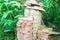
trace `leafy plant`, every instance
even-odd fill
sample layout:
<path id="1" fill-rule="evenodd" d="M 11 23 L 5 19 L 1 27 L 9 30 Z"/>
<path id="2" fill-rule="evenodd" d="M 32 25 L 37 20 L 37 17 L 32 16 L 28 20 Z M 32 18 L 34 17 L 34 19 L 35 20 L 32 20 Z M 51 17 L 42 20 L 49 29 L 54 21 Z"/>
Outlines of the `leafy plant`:
<path id="1" fill-rule="evenodd" d="M 59 0 L 42 0 L 42 2 L 44 5 L 45 12 L 43 12 L 43 19 L 46 25 L 49 26 L 51 23 L 51 27 L 54 28 L 55 31 L 59 31 L 60 29 L 59 30 L 60 26 L 60 20 L 59 22 L 60 18 L 60 6 L 59 8 L 60 4 L 59 2 L 60 2 Z"/>
<path id="2" fill-rule="evenodd" d="M 24 8 L 25 7 L 20 6 L 23 5 L 19 2 L 15 0 L 16 1 L 12 0 L 0 0 L 0 31 L 1 29 L 0 34 L 0 40 L 5 40 L 4 39 L 4 37 L 3 36 L 7 34 L 10 34 L 8 33 L 4 34 L 4 32 L 8 32 L 12 31 L 15 32 L 17 26 L 16 25 L 17 20 L 18 22 L 18 17 L 21 15 L 25 15 L 23 14 Z M 14 35 L 12 34 L 11 34 L 12 36 Z M 9 40 L 11 39 L 9 37 L 9 39 Z M 1 38 L 2 38 L 3 39 L 1 39 Z M 7 40 L 8 40 L 8 39 L 7 39 Z"/>

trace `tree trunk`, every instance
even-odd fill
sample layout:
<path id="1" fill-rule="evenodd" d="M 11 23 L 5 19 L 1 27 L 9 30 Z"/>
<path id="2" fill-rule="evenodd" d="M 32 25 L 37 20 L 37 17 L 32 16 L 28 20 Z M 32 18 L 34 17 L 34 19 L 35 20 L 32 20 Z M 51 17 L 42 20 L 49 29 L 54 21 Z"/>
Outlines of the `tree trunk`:
<path id="1" fill-rule="evenodd" d="M 33 40 L 34 40 L 38 39 L 35 37 L 37 37 L 36 33 L 37 35 L 38 27 L 40 27 L 41 23 L 41 12 L 37 11 L 39 10 L 30 9 L 26 8 L 24 14 L 25 12 L 25 16 L 29 17 L 29 16 L 33 17 L 34 21 L 33 19 Z"/>
<path id="2" fill-rule="evenodd" d="M 17 24 L 18 28 L 17 29 L 17 34 L 18 40 L 32 40 L 33 37 L 32 32 L 32 27 L 33 19 L 31 18 L 20 18 L 18 23 Z"/>

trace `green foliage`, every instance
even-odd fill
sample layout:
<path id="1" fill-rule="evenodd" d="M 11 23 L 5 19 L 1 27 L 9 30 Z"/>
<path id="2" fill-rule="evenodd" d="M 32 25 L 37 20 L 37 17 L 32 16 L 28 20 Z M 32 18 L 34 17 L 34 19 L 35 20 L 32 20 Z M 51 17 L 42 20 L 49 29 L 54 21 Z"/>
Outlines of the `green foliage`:
<path id="1" fill-rule="evenodd" d="M 2 22 L 4 25 L 5 28 L 8 29 L 8 27 L 10 28 L 11 27 L 16 24 L 15 23 L 17 22 L 17 19 L 21 13 L 23 14 L 22 11 L 24 9 L 21 7 L 21 4 L 19 2 L 16 1 L 10 1 L 10 2 L 2 2 L 2 3 L 0 3 L 0 22 Z M 8 27 L 7 27 L 8 26 Z"/>
<path id="2" fill-rule="evenodd" d="M 0 31 L 1 29 L 0 34 L 0 40 L 4 40 L 4 37 L 3 36 L 7 34 L 9 34 L 5 37 L 8 37 L 8 35 L 10 35 L 9 33 L 4 34 L 4 32 L 8 32 L 11 31 L 15 32 L 17 25 L 16 27 L 17 20 L 18 22 L 18 17 L 21 15 L 25 15 L 23 13 L 24 9 L 25 8 L 20 5 L 23 5 L 19 2 L 15 0 L 16 1 L 12 0 L 0 0 Z M 12 39 L 10 38 L 8 39 L 6 38 L 6 40 L 12 40 L 13 38 Z M 12 34 L 11 34 L 12 37 L 14 35 Z"/>
<path id="3" fill-rule="evenodd" d="M 45 22 L 45 23 L 47 26 L 50 25 L 49 23 L 53 24 L 57 27 L 54 27 L 55 32 L 56 31 L 59 31 L 60 29 L 59 30 L 60 26 L 60 6 L 59 8 L 60 4 L 60 1 L 58 0 L 42 0 L 43 5 L 44 3 L 44 9 L 47 11 L 43 12 L 43 19 Z"/>

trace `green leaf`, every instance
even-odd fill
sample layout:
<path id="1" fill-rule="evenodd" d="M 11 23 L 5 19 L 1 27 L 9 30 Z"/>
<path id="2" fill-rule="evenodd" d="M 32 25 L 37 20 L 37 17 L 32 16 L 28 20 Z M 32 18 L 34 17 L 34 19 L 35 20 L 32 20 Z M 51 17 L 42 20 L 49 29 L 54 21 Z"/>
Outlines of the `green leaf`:
<path id="1" fill-rule="evenodd" d="M 11 20 L 7 20 L 5 24 L 4 25 L 4 26 L 9 25 L 9 26 L 14 22 Z"/>
<path id="2" fill-rule="evenodd" d="M 5 18 L 9 15 L 8 14 L 7 12 L 3 12 L 3 18 Z"/>
<path id="3" fill-rule="evenodd" d="M 17 18 L 21 15 L 18 15 L 13 18 Z"/>

